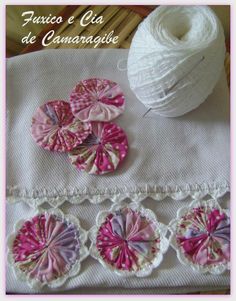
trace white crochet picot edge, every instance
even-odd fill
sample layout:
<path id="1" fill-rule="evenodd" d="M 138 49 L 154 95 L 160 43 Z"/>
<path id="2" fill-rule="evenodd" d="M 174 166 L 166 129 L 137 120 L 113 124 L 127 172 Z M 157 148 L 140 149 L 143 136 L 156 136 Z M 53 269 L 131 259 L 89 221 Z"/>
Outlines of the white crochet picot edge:
<path id="1" fill-rule="evenodd" d="M 227 209 L 222 209 L 217 200 L 213 199 L 208 199 L 210 200 L 193 200 L 188 206 L 180 208 L 177 212 L 177 216 L 176 219 L 171 220 L 168 227 L 171 233 L 170 238 L 170 244 L 172 248 L 176 250 L 177 257 L 181 264 L 189 266 L 191 266 L 192 270 L 203 274 L 208 273 L 215 275 L 218 275 L 223 273 L 228 270 L 230 270 L 230 261 L 226 264 L 220 263 L 222 264 L 216 264 L 212 265 L 204 266 L 197 264 L 195 264 L 188 259 L 183 253 L 179 247 L 176 241 L 176 232 L 178 224 L 181 218 L 192 209 L 201 206 L 207 206 L 211 208 L 218 208 L 221 213 L 225 213 L 229 218 L 230 216 L 230 211 Z"/>
<path id="2" fill-rule="evenodd" d="M 88 248 L 84 245 L 87 240 L 88 232 L 81 228 L 80 222 L 77 218 L 72 215 L 68 214 L 64 215 L 62 211 L 58 209 L 54 209 L 44 210 L 37 210 L 34 216 L 38 214 L 46 213 L 53 214 L 68 222 L 72 223 L 76 226 L 79 231 L 79 238 L 81 246 L 79 251 L 80 255 L 79 257 L 68 272 L 62 276 L 52 281 L 48 282 L 41 282 L 35 278 L 31 278 L 25 273 L 18 268 L 16 263 L 15 263 L 12 251 L 12 246 L 18 231 L 20 230 L 26 220 L 19 220 L 14 226 L 13 233 L 8 236 L 7 241 L 8 252 L 7 253 L 7 262 L 12 268 L 16 278 L 21 281 L 26 283 L 32 288 L 40 290 L 45 286 L 52 288 L 56 288 L 63 285 L 69 278 L 77 276 L 80 273 L 81 263 L 89 254 Z"/>
<path id="3" fill-rule="evenodd" d="M 100 211 L 96 218 L 96 224 L 88 231 L 88 236 L 91 241 L 91 245 L 89 250 L 90 254 L 94 259 L 98 260 L 103 267 L 108 270 L 113 272 L 119 276 L 124 277 L 128 277 L 132 276 L 143 277 L 149 276 L 152 273 L 153 269 L 158 267 L 161 263 L 163 259 L 163 254 L 166 253 L 169 247 L 169 239 L 165 238 L 169 228 L 165 225 L 157 221 L 155 213 L 149 209 L 145 208 L 139 204 L 135 203 L 125 204 L 127 203 L 123 202 L 119 204 L 115 204 L 111 207 L 109 211 Z M 146 218 L 152 221 L 157 227 L 159 231 L 160 239 L 160 249 L 152 263 L 148 263 L 141 269 L 137 271 L 122 271 L 115 268 L 110 265 L 104 261 L 99 252 L 96 246 L 96 238 L 100 227 L 104 222 L 107 216 L 112 213 L 123 208 L 129 208 L 135 211 L 141 212 L 142 216 L 148 217 Z"/>
<path id="4" fill-rule="evenodd" d="M 37 189 L 29 190 L 20 188 L 16 186 L 7 187 L 7 199 L 9 203 L 26 202 L 31 208 L 36 208 L 44 203 L 48 203 L 51 207 L 56 208 L 60 206 L 66 201 L 72 204 L 80 204 L 86 200 L 90 201 L 93 204 L 99 204 L 106 200 L 109 200 L 114 203 L 118 203 L 124 201 L 127 197 L 138 203 L 149 197 L 157 201 L 161 201 L 168 197 L 174 200 L 182 200 L 188 197 L 195 199 L 201 199 L 208 195 L 212 198 L 216 199 L 221 197 L 225 194 L 230 191 L 230 186 L 227 181 L 224 183 L 215 183 L 209 184 L 205 183 L 199 184 L 187 184 L 183 186 L 168 186 L 146 185 L 142 187 L 134 186 L 136 187 L 115 187 L 111 189 L 107 188 L 102 189 L 87 187 L 81 190 L 76 188 L 59 190 L 54 188 L 50 190 L 46 189 Z"/>

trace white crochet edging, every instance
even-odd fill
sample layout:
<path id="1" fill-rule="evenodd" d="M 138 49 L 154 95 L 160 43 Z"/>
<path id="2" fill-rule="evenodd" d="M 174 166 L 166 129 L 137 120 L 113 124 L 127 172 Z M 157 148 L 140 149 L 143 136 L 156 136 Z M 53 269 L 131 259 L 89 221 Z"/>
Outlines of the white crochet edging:
<path id="1" fill-rule="evenodd" d="M 91 256 L 100 262 L 100 263 L 104 268 L 109 270 L 122 277 L 128 277 L 132 276 L 143 277 L 149 276 L 152 273 L 153 269 L 158 267 L 161 263 L 163 259 L 163 254 L 166 253 L 169 247 L 169 239 L 165 238 L 168 230 L 167 226 L 157 221 L 156 215 L 149 209 L 147 209 L 136 203 L 125 204 L 124 202 L 119 204 L 114 204 L 109 211 L 100 211 L 96 218 L 96 225 L 91 228 L 88 233 L 89 238 L 91 241 L 91 245 L 89 251 Z M 98 250 L 96 246 L 96 239 L 98 231 L 100 227 L 104 222 L 106 218 L 109 214 L 118 210 L 125 207 L 133 210 L 141 212 L 142 215 L 146 217 L 154 223 L 158 229 L 160 237 L 160 249 L 152 263 L 148 263 L 141 269 L 137 271 L 125 271 L 119 270 L 113 267 L 104 261 Z"/>
<path id="2" fill-rule="evenodd" d="M 177 244 L 176 239 L 176 231 L 179 221 L 190 209 L 205 205 L 209 206 L 211 208 L 215 208 L 219 209 L 221 213 L 225 213 L 229 218 L 230 214 L 230 213 L 228 209 L 222 209 L 219 204 L 215 199 L 211 199 L 206 201 L 202 200 L 195 200 L 191 202 L 189 206 L 184 207 L 180 208 L 177 212 L 177 217 L 171 221 L 170 220 L 169 226 L 168 226 L 171 233 L 170 240 L 170 244 L 171 246 L 176 252 L 177 257 L 181 264 L 189 266 L 191 266 L 192 270 L 203 274 L 208 273 L 215 275 L 223 274 L 226 270 L 230 270 L 230 261 L 226 264 L 220 263 L 222 264 L 217 264 L 205 266 L 203 266 L 199 264 L 195 264 L 185 256 L 184 255 Z"/>
<path id="3" fill-rule="evenodd" d="M 128 198 L 132 199 L 132 201 L 139 203 L 149 197 L 157 201 L 164 200 L 167 196 L 175 200 L 182 200 L 188 197 L 195 199 L 201 199 L 208 195 L 216 199 L 221 197 L 225 194 L 230 191 L 230 186 L 228 182 L 219 184 L 217 183 L 209 184 L 205 183 L 201 184 L 187 184 L 184 186 L 173 186 L 175 187 L 167 186 L 147 185 L 143 187 L 136 186 L 131 188 L 125 187 L 120 188 L 116 187 L 112 189 L 107 188 L 103 189 L 90 188 L 86 187 L 81 190 L 76 188 L 72 189 L 65 189 L 61 190 L 57 189 L 49 190 L 45 189 L 33 190 L 22 189 L 14 186 L 7 187 L 7 199 L 9 203 L 16 203 L 22 201 L 34 208 L 38 207 L 44 203 L 48 203 L 50 206 L 55 208 L 60 206 L 67 201 L 73 204 L 80 204 L 86 200 L 88 200 L 93 204 L 98 204 L 108 199 L 109 200 L 114 203 L 118 203 Z"/>
<path id="4" fill-rule="evenodd" d="M 65 220 L 73 223 L 78 228 L 79 232 L 79 237 L 81 246 L 79 251 L 80 255 L 79 257 L 68 272 L 62 276 L 50 282 L 41 282 L 35 278 L 30 278 L 28 274 L 25 273 L 18 268 L 16 263 L 15 263 L 12 251 L 12 246 L 15 239 L 17 233 L 25 222 L 25 220 L 19 220 L 14 226 L 13 233 L 8 236 L 7 241 L 8 252 L 7 253 L 7 260 L 9 264 L 12 268 L 16 278 L 21 281 L 26 283 L 32 288 L 37 289 L 41 289 L 46 285 L 51 288 L 56 288 L 63 285 L 69 278 L 74 277 L 78 275 L 81 267 L 81 263 L 89 254 L 88 248 L 84 245 L 87 240 L 87 231 L 81 228 L 79 220 L 72 215 L 69 214 L 65 215 L 61 210 L 57 209 L 50 209 L 46 211 L 46 212 L 50 214 L 54 214 Z M 45 214 L 45 210 L 37 210 L 36 215 L 44 212 Z"/>

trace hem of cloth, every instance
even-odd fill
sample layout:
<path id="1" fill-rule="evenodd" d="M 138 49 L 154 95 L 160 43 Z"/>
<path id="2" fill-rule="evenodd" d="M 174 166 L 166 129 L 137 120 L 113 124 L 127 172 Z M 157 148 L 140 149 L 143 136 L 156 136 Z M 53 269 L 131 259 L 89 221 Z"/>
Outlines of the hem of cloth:
<path id="1" fill-rule="evenodd" d="M 6 193 L 8 203 L 26 202 L 29 206 L 34 208 L 46 203 L 55 208 L 60 206 L 66 201 L 72 204 L 80 204 L 86 200 L 90 201 L 93 204 L 99 204 L 106 200 L 110 200 L 112 202 L 117 203 L 129 198 L 134 202 L 140 202 L 149 197 L 157 201 L 161 201 L 168 197 L 174 200 L 182 200 L 188 197 L 195 199 L 200 199 L 205 197 L 208 195 L 215 199 L 222 197 L 228 192 L 230 192 L 230 185 L 227 181 L 224 183 L 214 183 L 210 184 L 206 183 L 200 184 L 187 184 L 183 186 L 168 186 L 146 185 L 142 187 L 137 186 L 133 187 L 122 187 L 106 188 L 102 189 L 85 187 L 84 189 L 75 188 L 69 189 L 68 188 L 62 189 L 35 189 L 31 190 L 24 188 L 23 189 L 16 186 L 8 186 Z"/>

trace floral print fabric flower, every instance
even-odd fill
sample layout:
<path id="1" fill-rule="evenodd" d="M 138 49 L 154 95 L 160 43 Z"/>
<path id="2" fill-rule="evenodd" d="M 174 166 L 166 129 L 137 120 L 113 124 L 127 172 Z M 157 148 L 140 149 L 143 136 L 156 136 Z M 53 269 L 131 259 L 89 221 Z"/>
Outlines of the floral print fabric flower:
<path id="1" fill-rule="evenodd" d="M 75 165 L 79 170 L 83 170 L 91 174 L 102 174 L 114 171 L 118 166 L 122 162 L 126 156 L 128 151 L 128 143 L 126 135 L 124 131 L 120 127 L 113 123 L 92 122 L 92 134 L 85 140 L 83 144 L 79 146 L 70 153 L 69 156 L 71 163 Z"/>
<path id="2" fill-rule="evenodd" d="M 177 224 L 176 233 L 176 242 L 181 251 L 188 260 L 194 264 L 205 266 L 213 266 L 219 264 L 227 264 L 230 259 L 230 221 L 228 216 L 218 208 L 205 205 L 193 208 L 183 215 Z"/>
<path id="3" fill-rule="evenodd" d="M 93 78 L 91 79 L 83 80 L 79 82 L 73 90 L 70 96 L 71 107 L 74 115 L 78 118 L 83 121 L 101 121 L 105 122 L 110 121 L 119 116 L 124 110 L 125 102 L 125 98 L 123 93 L 121 89 L 118 84 L 110 80 L 104 79 Z"/>
<path id="4" fill-rule="evenodd" d="M 44 213 L 46 214 L 40 214 L 25 222 L 23 224 L 16 234 L 12 247 L 12 252 L 15 263 L 16 266 L 30 278 L 35 278 L 42 283 L 46 282 L 47 283 L 52 281 L 62 276 L 69 271 L 79 258 L 81 244 L 80 239 L 80 234 L 78 228 L 71 223 L 60 218 L 53 214 Z"/>
<path id="5" fill-rule="evenodd" d="M 96 245 L 97 249 L 104 261 L 116 269 L 130 271 L 137 271 L 141 269 L 146 265 L 150 265 L 159 251 L 160 247 L 160 235 L 153 221 L 149 220 L 139 212 L 128 208 L 123 208 L 116 212 L 108 215 L 104 223 L 100 227 L 97 234 Z"/>
<path id="6" fill-rule="evenodd" d="M 70 106 L 70 103 L 64 101 L 58 100 L 53 100 L 44 104 L 37 109 L 32 119 L 31 133 L 33 138 L 36 142 L 38 144 L 45 149 L 52 151 L 66 152 L 70 151 L 83 142 L 91 132 L 91 127 L 90 123 L 83 123 L 78 119 L 73 116 Z"/>

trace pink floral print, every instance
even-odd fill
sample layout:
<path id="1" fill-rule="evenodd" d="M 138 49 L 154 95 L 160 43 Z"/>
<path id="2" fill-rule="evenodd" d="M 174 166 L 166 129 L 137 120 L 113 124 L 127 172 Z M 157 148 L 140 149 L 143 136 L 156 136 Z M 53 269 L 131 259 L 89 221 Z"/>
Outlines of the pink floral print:
<path id="1" fill-rule="evenodd" d="M 110 121 L 119 116 L 124 110 L 125 102 L 125 98 L 123 93 L 121 89 L 118 84 L 110 80 L 104 79 L 93 78 L 91 79 L 83 80 L 78 83 L 73 90 L 70 96 L 71 107 L 74 115 L 78 118 L 83 121 L 103 121 L 105 122 Z"/>
<path id="2" fill-rule="evenodd" d="M 53 214 L 44 213 L 46 214 L 40 214 L 25 222 L 24 223 L 17 233 L 13 242 L 12 251 L 15 263 L 20 270 L 28 275 L 29 278 L 35 278 L 41 282 L 50 282 L 60 277 L 69 271 L 79 257 L 80 243 L 80 237 L 79 230 L 71 223 L 60 218 Z"/>
<path id="3" fill-rule="evenodd" d="M 66 152 L 70 151 L 83 142 L 91 132 L 91 127 L 90 123 L 85 123 L 74 117 L 70 107 L 70 103 L 60 100 L 53 100 L 44 104 L 37 109 L 32 119 L 31 133 L 33 138 L 36 142 L 38 144 L 45 149 L 52 151 Z"/>
<path id="4" fill-rule="evenodd" d="M 107 216 L 105 222 L 100 227 L 97 233 L 96 246 L 103 260 L 114 268 L 119 270 L 134 271 L 140 270 L 143 266 L 151 264 L 160 248 L 160 236 L 153 221 L 149 220 L 139 212 L 128 208 L 124 208 Z"/>
<path id="5" fill-rule="evenodd" d="M 83 144 L 79 146 L 71 152 L 70 152 L 69 156 L 71 163 L 75 165 L 79 170 L 83 170 L 91 174 L 102 174 L 114 171 L 118 166 L 122 162 L 126 156 L 128 151 L 128 143 L 126 135 L 124 131 L 120 127 L 113 123 L 92 122 L 92 134 L 85 140 Z"/>
<path id="6" fill-rule="evenodd" d="M 193 264 L 197 264 L 203 266 L 222 264 L 229 262 L 230 258 L 230 221 L 228 216 L 217 208 L 211 208 L 208 206 L 201 206 L 199 207 L 193 208 L 179 220 L 176 231 L 176 242 L 182 252 Z"/>

